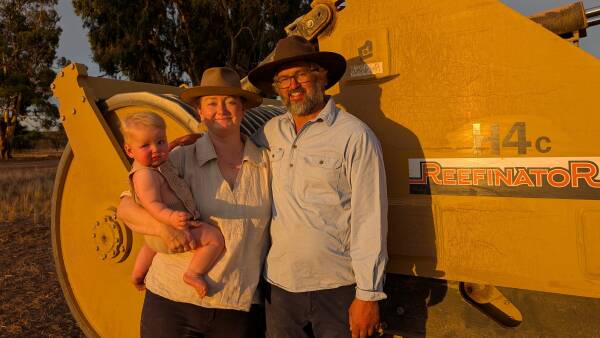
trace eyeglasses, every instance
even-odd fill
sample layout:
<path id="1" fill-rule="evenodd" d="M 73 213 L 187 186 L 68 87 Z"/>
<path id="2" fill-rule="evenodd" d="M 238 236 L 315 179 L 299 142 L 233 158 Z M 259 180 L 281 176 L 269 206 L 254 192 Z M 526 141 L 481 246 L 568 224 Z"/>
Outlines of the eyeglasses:
<path id="1" fill-rule="evenodd" d="M 278 78 L 274 81 L 276 86 L 280 89 L 285 89 L 290 87 L 292 78 L 299 84 L 307 83 L 311 81 L 310 73 L 318 70 L 316 69 L 312 69 L 308 70 L 302 70 L 297 72 L 291 76 L 283 76 Z"/>

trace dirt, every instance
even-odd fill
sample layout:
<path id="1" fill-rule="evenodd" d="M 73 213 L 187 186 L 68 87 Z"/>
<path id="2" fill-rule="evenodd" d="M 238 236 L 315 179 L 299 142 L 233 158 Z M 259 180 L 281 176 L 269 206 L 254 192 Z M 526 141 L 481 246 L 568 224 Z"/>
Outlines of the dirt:
<path id="1" fill-rule="evenodd" d="M 0 337 L 80 337 L 84 336 L 74 320 L 64 299 L 57 277 L 52 256 L 49 225 L 35 225 L 24 223 L 15 224 L 5 223 L 0 225 Z"/>
<path id="2" fill-rule="evenodd" d="M 56 167 L 58 164 L 60 158 L 60 154 L 40 155 L 20 154 L 16 154 L 13 159 L 8 160 L 0 159 L 0 170 L 6 168 L 43 168 Z"/>
<path id="3" fill-rule="evenodd" d="M 10 223 L 0 221 L 0 337 L 85 337 L 73 318 L 65 301 L 56 274 L 52 253 L 49 224 L 34 224 L 29 221 Z M 7 167 L 20 167 L 27 168 L 56 166 L 59 161 L 55 158 L 22 158 L 11 161 L 1 161 L 0 170 Z"/>

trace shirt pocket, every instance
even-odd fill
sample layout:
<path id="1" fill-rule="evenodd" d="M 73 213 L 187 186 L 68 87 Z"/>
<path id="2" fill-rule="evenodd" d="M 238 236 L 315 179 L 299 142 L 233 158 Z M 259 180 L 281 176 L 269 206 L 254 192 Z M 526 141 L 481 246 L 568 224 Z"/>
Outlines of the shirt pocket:
<path id="1" fill-rule="evenodd" d="M 275 178 L 275 177 L 279 177 L 279 173 L 281 169 L 282 164 L 282 160 L 285 152 L 283 148 L 278 147 L 274 147 L 268 152 L 270 163 L 272 176 Z"/>
<path id="2" fill-rule="evenodd" d="M 304 201 L 310 203 L 332 205 L 340 204 L 339 189 L 339 185 L 341 170 L 342 160 L 331 153 L 327 155 L 305 155 L 300 159 L 301 166 L 299 174 L 302 178 L 298 181 L 301 194 Z"/>

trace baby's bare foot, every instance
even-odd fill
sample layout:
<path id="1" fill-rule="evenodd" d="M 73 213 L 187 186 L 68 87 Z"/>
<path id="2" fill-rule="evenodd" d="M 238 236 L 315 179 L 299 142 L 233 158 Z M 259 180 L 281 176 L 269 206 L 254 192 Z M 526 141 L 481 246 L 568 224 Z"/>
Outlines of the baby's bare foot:
<path id="1" fill-rule="evenodd" d="M 208 286 L 202 275 L 195 274 L 190 272 L 185 272 L 183 276 L 183 278 L 184 282 L 188 284 L 194 288 L 197 292 L 200 298 L 204 298 L 207 294 L 208 290 Z"/>

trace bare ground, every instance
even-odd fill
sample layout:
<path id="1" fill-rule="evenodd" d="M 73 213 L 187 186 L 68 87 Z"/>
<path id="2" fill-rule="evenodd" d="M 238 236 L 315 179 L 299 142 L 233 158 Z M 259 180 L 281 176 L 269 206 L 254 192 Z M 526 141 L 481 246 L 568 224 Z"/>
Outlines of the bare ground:
<path id="1" fill-rule="evenodd" d="M 50 237 L 50 228 L 47 224 L 41 225 L 35 225 L 24 223 L 5 223 L 0 225 L 0 337 L 79 337 L 83 335 L 69 311 L 63 296 L 57 277 L 52 256 Z"/>

